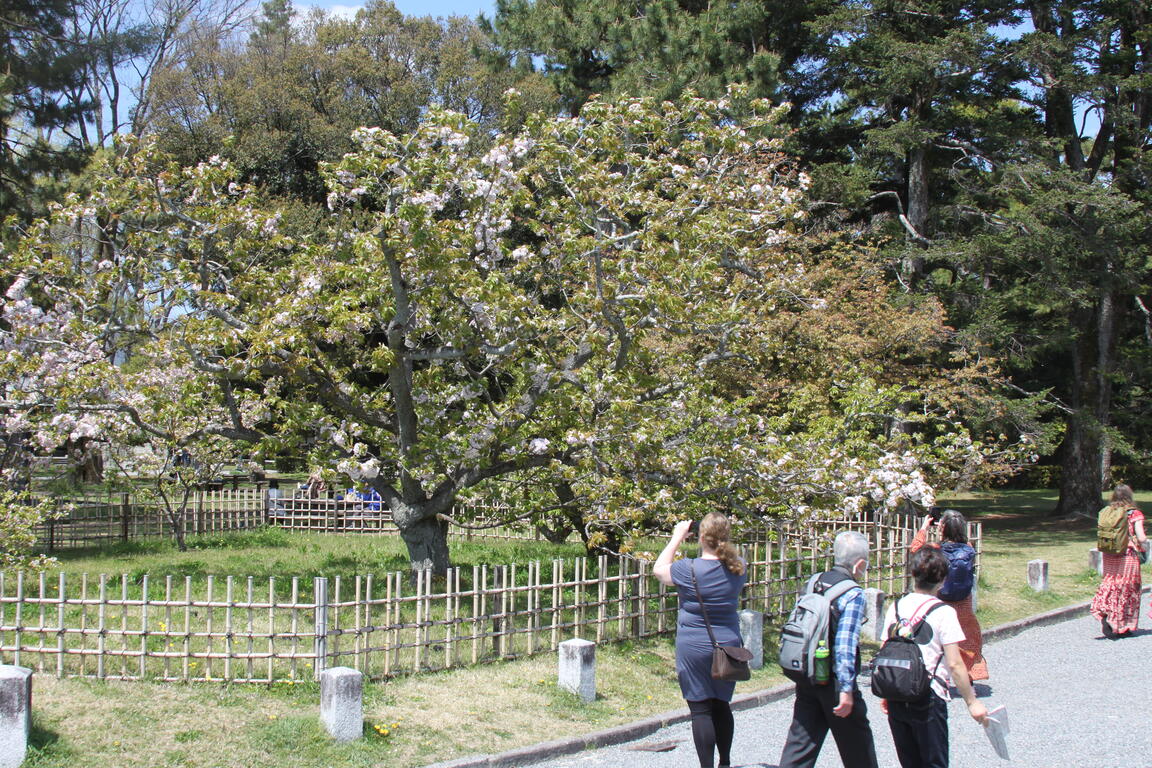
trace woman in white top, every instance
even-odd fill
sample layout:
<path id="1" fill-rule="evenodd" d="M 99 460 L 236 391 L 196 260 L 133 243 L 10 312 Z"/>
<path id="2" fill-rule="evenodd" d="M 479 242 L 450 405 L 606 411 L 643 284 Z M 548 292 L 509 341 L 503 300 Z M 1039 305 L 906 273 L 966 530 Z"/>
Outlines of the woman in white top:
<path id="1" fill-rule="evenodd" d="M 893 739 L 902 768 L 947 768 L 949 761 L 948 723 L 949 683 L 954 684 L 966 703 L 971 717 L 982 725 L 987 718 L 986 708 L 975 696 L 959 647 L 965 637 L 954 608 L 942 602 L 935 596 L 948 573 L 948 559 L 938 548 L 923 548 L 912 555 L 910 567 L 915 589 L 888 608 L 883 637 L 887 637 L 899 614 L 901 626 L 917 641 L 926 668 L 933 677 L 927 701 L 912 703 L 881 700 L 881 710 L 887 714 Z"/>

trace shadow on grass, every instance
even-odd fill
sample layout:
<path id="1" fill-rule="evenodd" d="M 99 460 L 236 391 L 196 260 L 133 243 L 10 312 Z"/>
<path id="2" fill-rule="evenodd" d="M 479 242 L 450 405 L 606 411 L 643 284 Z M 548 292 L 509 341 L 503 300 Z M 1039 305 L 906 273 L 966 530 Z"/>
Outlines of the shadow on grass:
<path id="1" fill-rule="evenodd" d="M 1052 516 L 1058 500 L 1058 492 L 1050 489 L 1038 490 L 1007 490 L 991 492 L 972 498 L 948 499 L 940 501 L 943 506 L 960 511 L 967 519 L 982 523 L 986 533 L 994 532 L 998 539 L 1017 545 L 1017 540 L 1030 546 L 1057 545 L 1073 540 L 1090 541 L 1095 535 L 1095 509 L 1089 517 Z"/>
<path id="2" fill-rule="evenodd" d="M 1002 518 L 1045 518 L 1050 516 L 1055 508 L 1058 500 L 1056 492 L 1049 490 L 1037 490 L 1021 491 L 1013 490 L 996 492 L 985 497 L 946 500 L 942 502 L 944 506 L 957 509 L 968 518 L 986 522 Z"/>
<path id="3" fill-rule="evenodd" d="M 39 721 L 35 714 L 33 716 L 28 741 L 28 752 L 25 760 L 21 765 L 25 768 L 32 768 L 65 765 L 70 763 L 69 757 L 72 751 L 62 739 L 59 733 Z"/>
<path id="4" fill-rule="evenodd" d="M 269 525 L 250 530 L 187 536 L 186 543 L 189 550 L 218 550 L 262 548 L 285 548 L 297 546 L 299 540 L 290 532 Z M 58 549 L 49 553 L 59 561 L 65 562 L 83 559 L 116 559 L 129 556 L 170 554 L 179 552 L 173 538 L 167 535 L 128 541 L 120 541 L 100 546 L 92 546 Z"/>
<path id="5" fill-rule="evenodd" d="M 985 527 L 985 537 L 989 531 L 995 531 L 996 539 L 1000 546 L 1019 547 L 1059 546 L 1071 542 L 1081 542 L 1090 547 L 1095 546 L 1096 530 L 1095 524 L 1080 526 L 1050 526 L 1035 521 L 1030 527 L 1021 526 L 1008 529 Z"/>

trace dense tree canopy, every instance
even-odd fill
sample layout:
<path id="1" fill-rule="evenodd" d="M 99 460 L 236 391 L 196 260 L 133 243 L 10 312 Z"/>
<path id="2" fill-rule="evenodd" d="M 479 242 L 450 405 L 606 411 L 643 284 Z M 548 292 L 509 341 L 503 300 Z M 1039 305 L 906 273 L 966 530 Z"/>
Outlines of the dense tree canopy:
<path id="1" fill-rule="evenodd" d="M 918 0 L 787 4 L 502 0 L 492 20 L 408 18 L 381 0 L 345 20 L 271 0 L 247 24 L 243 2 L 188 0 L 139 25 L 123 0 L 89 0 L 77 11 L 51 4 L 13 5 L 5 30 L 4 210 L 31 214 L 29 189 L 58 194 L 70 164 L 129 126 L 146 136 L 102 153 L 49 218 L 12 230 L 3 266 L 6 438 L 34 433 L 45 448 L 101 442 L 117 467 L 187 484 L 194 473 L 171 471 L 176 456 L 202 452 L 204 467 L 244 442 L 269 455 L 308 450 L 311 465 L 376 485 L 404 530 L 416 565 L 445 566 L 444 523 L 462 497 L 507 498 L 557 535 L 578 529 L 590 545 L 617 549 L 667 515 L 720 506 L 742 515 L 789 515 L 930 500 L 934 486 L 984 483 L 1037 456 L 1063 465 L 1060 511 L 1091 511 L 1113 458 L 1146 458 L 1146 383 L 1152 345 L 1148 258 L 1149 18 L 1143 4 L 1068 0 Z M 136 466 L 112 445 L 149 441 L 156 466 Z M 144 75 L 129 106 L 117 74 L 133 62 Z"/>
<path id="2" fill-rule="evenodd" d="M 970 355 L 994 355 L 1006 364 L 1016 386 L 1032 396 L 995 410 L 1014 415 L 1000 427 L 1013 433 L 1021 422 L 1036 423 L 1032 404 L 1044 403 L 1050 439 L 1063 440 L 1056 457 L 1063 467 L 1060 512 L 1085 512 L 1095 508 L 1115 448 L 1131 461 L 1147 456 L 1141 417 L 1144 388 L 1133 377 L 1148 369 L 1148 267 L 1142 253 L 1147 232 L 1148 62 L 1148 9 L 1141 3 L 1010 0 L 911 0 L 744 6 L 747 37 L 725 35 L 707 6 L 679 3 L 612 4 L 573 0 L 500 3 L 493 24 L 510 53 L 531 52 L 567 103 L 578 104 L 593 91 L 669 94 L 688 83 L 710 94 L 723 80 L 750 82 L 759 92 L 794 102 L 788 118 L 796 130 L 789 145 L 812 173 L 818 224 L 875 238 L 890 265 L 891 275 L 907 292 L 939 296 L 957 333 L 951 341 Z M 757 78 L 755 61 L 777 61 L 772 78 Z M 759 29 L 791 30 L 795 24 L 804 32 L 790 37 L 757 34 Z M 597 22 L 606 18 L 628 21 L 611 28 Z"/>
<path id="3" fill-rule="evenodd" d="M 323 204 L 326 192 L 318 167 L 353 150 L 352 131 L 364 125 L 402 134 L 414 131 L 422 114 L 432 106 L 455 110 L 484 125 L 496 127 L 503 91 L 514 85 L 523 90 L 529 105 L 541 102 L 545 86 L 539 76 L 488 65 L 495 51 L 474 20 L 458 17 L 443 19 L 404 16 L 387 0 L 369 3 L 352 19 L 294 12 L 289 3 L 267 3 L 248 40 L 223 40 L 201 47 L 188 59 L 163 71 L 153 92 L 158 114 L 155 129 L 164 147 L 185 163 L 197 163 L 217 154 L 230 160 L 247 180 L 273 195 Z"/>
<path id="4" fill-rule="evenodd" d="M 579 526 L 591 545 L 626 546 L 629 535 L 668 517 L 718 505 L 742 514 L 794 514 L 932 501 L 931 475 L 974 470 L 1004 446 L 975 442 L 950 411 L 949 398 L 985 375 L 974 366 L 967 381 L 923 374 L 924 353 L 946 332 L 933 302 L 894 305 L 881 281 L 861 277 L 867 254 L 802 238 L 805 178 L 780 150 L 779 110 L 735 94 L 728 100 L 590 102 L 577 119 L 534 116 L 494 138 L 460 113 L 432 112 L 406 137 L 374 127 L 357 132 L 360 149 L 325 169 L 333 213 L 320 232 L 295 235 L 221 159 L 182 170 L 143 146 L 103 173 L 104 186 L 29 229 L 10 263 L 15 281 L 3 306 L 10 325 L 8 365 L 10 429 L 33 430 L 48 444 L 74 435 L 103 436 L 129 425 L 165 441 L 161 456 L 217 438 L 252 441 L 268 450 L 309 445 L 313 462 L 374 486 L 389 505 L 417 567 L 448 567 L 444 520 L 460 496 L 499 478 L 530 478 L 582 510 Z M 111 256 L 87 240 L 95 221 L 121 222 Z"/>

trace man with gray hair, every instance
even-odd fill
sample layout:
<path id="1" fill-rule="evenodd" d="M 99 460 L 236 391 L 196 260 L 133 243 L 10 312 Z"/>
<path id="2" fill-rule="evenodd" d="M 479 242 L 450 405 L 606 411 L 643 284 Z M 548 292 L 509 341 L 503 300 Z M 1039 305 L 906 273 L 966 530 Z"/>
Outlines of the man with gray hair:
<path id="1" fill-rule="evenodd" d="M 832 602 L 829 644 L 834 650 L 833 674 L 829 684 L 815 685 L 805 679 L 796 683 L 793 718 L 778 768 L 813 768 L 826 736 L 831 730 L 845 768 L 877 768 L 874 741 L 867 715 L 867 708 L 855 681 L 860 666 L 859 633 L 865 610 L 864 592 L 858 585 L 868 567 L 869 545 L 866 537 L 857 531 L 844 531 L 837 535 L 833 546 L 834 568 L 820 575 L 814 588 L 821 593 L 841 581 L 850 580 L 856 584 Z"/>

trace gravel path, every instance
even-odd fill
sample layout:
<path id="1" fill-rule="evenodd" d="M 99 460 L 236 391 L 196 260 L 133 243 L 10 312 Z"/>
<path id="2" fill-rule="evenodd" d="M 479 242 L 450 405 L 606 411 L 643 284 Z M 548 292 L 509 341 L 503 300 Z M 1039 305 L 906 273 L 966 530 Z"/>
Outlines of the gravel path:
<path id="1" fill-rule="evenodd" d="M 1142 628 L 1130 638 L 1116 641 L 1102 639 L 1098 622 L 1087 616 L 1036 628 L 985 646 L 992 679 L 976 689 L 988 707 L 1005 704 L 1010 718 L 1010 764 L 999 759 L 959 698 L 950 704 L 951 768 L 984 768 L 1001 764 L 1033 768 L 1152 768 L 1152 633 L 1147 593 L 1141 609 Z M 531 764 L 538 768 L 692 768 L 697 765 L 688 725 L 678 723 L 639 741 Z M 733 749 L 734 765 L 750 768 L 775 768 L 790 720 L 792 697 L 736 713 L 736 737 Z M 898 766 L 886 720 L 870 692 L 866 692 L 880 766 Z M 830 735 L 816 768 L 831 768 L 841 765 Z M 636 747 L 675 742 L 675 748 L 665 752 L 644 751 Z"/>

